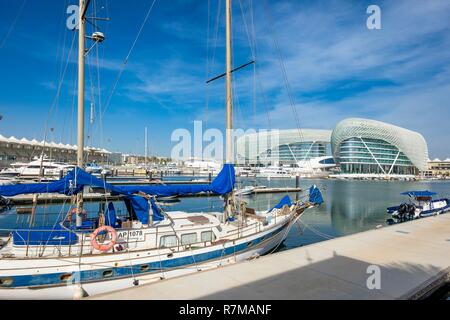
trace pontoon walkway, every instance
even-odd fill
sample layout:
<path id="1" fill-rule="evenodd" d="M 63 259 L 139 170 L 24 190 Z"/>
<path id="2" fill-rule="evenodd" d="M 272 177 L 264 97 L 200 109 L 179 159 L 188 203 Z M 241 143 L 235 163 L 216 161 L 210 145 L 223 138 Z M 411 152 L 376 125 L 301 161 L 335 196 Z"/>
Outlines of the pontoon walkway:
<path id="1" fill-rule="evenodd" d="M 443 214 L 339 238 L 262 257 L 258 259 L 182 277 L 162 281 L 125 290 L 97 296 L 92 299 L 263 299 L 267 300 L 280 299 L 417 299 L 425 296 L 449 279 L 450 265 L 450 214 Z M 367 271 L 370 265 L 380 266 L 381 276 L 380 289 L 368 289 L 367 280 L 370 275 Z"/>

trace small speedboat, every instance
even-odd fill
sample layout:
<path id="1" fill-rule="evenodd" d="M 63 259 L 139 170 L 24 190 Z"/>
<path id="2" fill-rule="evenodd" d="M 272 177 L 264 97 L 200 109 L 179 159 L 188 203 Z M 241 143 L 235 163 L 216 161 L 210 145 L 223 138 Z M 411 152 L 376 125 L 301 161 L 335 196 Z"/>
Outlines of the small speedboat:
<path id="1" fill-rule="evenodd" d="M 235 193 L 236 196 L 242 196 L 251 195 L 254 191 L 257 188 L 253 186 L 246 186 L 246 187 L 236 190 Z"/>
<path id="2" fill-rule="evenodd" d="M 428 191 L 408 191 L 401 194 L 403 195 L 407 195 L 410 199 L 408 203 L 407 202 L 403 203 L 398 206 L 391 207 L 387 208 L 387 212 L 393 216 L 391 217 L 401 220 L 407 220 L 414 219 L 436 215 L 444 213 L 450 211 L 450 200 L 446 198 L 438 199 L 433 201 L 433 197 L 437 193 Z"/>

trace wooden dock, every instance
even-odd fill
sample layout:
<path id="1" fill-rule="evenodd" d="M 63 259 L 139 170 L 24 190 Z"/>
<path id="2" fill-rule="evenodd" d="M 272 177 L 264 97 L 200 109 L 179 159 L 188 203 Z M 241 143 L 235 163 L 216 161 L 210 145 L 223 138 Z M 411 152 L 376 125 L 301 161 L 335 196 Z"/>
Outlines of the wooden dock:
<path id="1" fill-rule="evenodd" d="M 252 261 L 244 262 L 182 277 L 159 281 L 155 283 L 92 297 L 89 299 L 218 299 L 222 300 L 257 299 L 266 300 L 285 299 L 417 299 L 425 297 L 450 279 L 450 213 L 438 216 L 426 218 L 338 238 L 262 257 Z M 373 274 L 370 268 L 380 269 L 379 288 L 368 289 L 367 283 Z"/>

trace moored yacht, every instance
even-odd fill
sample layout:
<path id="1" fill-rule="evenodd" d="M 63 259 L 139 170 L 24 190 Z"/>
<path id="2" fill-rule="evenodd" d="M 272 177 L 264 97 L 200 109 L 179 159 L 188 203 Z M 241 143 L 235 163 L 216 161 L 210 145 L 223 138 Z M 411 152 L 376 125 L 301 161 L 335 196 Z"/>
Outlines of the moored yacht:
<path id="1" fill-rule="evenodd" d="M 44 156 L 39 158 L 35 157 L 32 162 L 26 163 L 15 163 L 11 164 L 9 168 L 4 169 L 0 172 L 0 176 L 7 177 L 28 178 L 32 178 L 43 177 L 51 179 L 57 178 L 61 176 L 61 174 L 67 174 L 67 172 L 75 168 L 75 165 L 70 165 L 66 163 L 55 161 Z"/>
<path id="2" fill-rule="evenodd" d="M 268 166 L 270 167 L 265 167 L 260 169 L 259 173 L 255 176 L 257 177 L 272 178 L 292 178 L 295 176 L 290 172 L 282 167 L 272 166 Z"/>
<path id="3" fill-rule="evenodd" d="M 180 185 L 113 186 L 78 168 L 71 172 L 61 180 L 54 182 L 0 187 L 0 195 L 7 197 L 25 193 L 45 192 L 72 195 L 78 194 L 86 187 L 104 188 L 114 194 L 123 195 L 127 214 L 119 216 L 112 202 L 101 204 L 96 216 L 83 210 L 81 224 L 72 220 L 79 210 L 73 206 L 62 219 L 50 225 L 11 230 L 10 236 L 0 238 L 0 299 L 28 298 L 32 299 L 49 298 L 69 298 L 99 294 L 238 262 L 271 252 L 283 242 L 292 226 L 305 210 L 323 201 L 319 189 L 311 187 L 309 201 L 303 202 L 299 201 L 293 202 L 287 195 L 274 207 L 265 211 L 258 211 L 235 203 L 229 196 L 234 186 L 234 167 L 226 164 L 220 174 L 209 184 Z M 229 206 L 224 212 L 190 213 L 180 211 L 164 212 L 155 201 L 155 196 L 169 196 L 175 194 L 193 194 L 203 192 L 224 195 Z"/>

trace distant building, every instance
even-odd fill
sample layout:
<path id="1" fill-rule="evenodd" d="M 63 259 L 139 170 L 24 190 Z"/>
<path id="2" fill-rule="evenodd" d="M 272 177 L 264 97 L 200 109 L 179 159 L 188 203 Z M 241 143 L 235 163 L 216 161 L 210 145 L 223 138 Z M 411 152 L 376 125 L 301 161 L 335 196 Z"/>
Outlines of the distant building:
<path id="1" fill-rule="evenodd" d="M 123 160 L 122 153 L 114 152 L 110 154 L 109 153 L 108 160 L 108 164 L 113 165 L 121 165 L 123 164 Z"/>
<path id="2" fill-rule="evenodd" d="M 332 152 L 336 162 L 340 167 L 341 173 L 352 174 L 416 175 L 428 169 L 427 158 L 428 160 L 428 151 L 427 144 L 423 136 L 416 132 L 389 124 L 374 120 L 350 118 L 342 121 L 338 123 L 333 131 L 331 139 Z"/>
<path id="3" fill-rule="evenodd" d="M 142 155 L 130 154 L 121 154 L 122 162 L 122 164 L 127 165 L 132 165 L 132 166 L 148 164 L 166 164 L 170 162 L 170 160 L 171 159 L 162 157 L 150 156 L 146 157 Z"/>
<path id="4" fill-rule="evenodd" d="M 325 156 L 327 155 L 327 150 L 330 144 L 331 134 L 331 130 L 307 129 L 290 129 L 286 130 L 282 130 L 262 131 L 244 135 L 238 138 L 236 142 L 236 151 L 239 164 L 252 165 L 293 165 L 299 162 Z"/>
<path id="5" fill-rule="evenodd" d="M 425 175 L 429 176 L 442 177 L 450 177 L 450 158 L 448 158 L 444 160 L 437 159 L 431 160 L 428 161 L 428 170 L 426 171 Z"/>
<path id="6" fill-rule="evenodd" d="M 0 135 L 0 167 L 6 167 L 13 162 L 30 162 L 34 157 L 38 157 L 42 154 L 53 160 L 71 164 L 71 163 L 75 164 L 77 160 L 77 146 L 73 145 L 51 142 L 32 140 L 27 140 L 26 138 L 18 139 L 13 136 L 8 138 Z M 105 149 L 86 147 L 84 151 L 86 161 L 89 162 L 94 161 L 98 163 L 106 163 L 111 153 Z"/>

